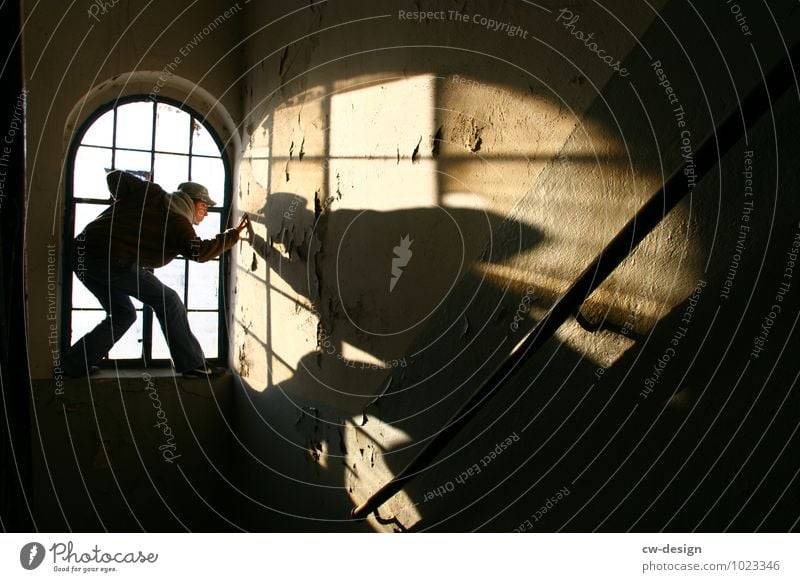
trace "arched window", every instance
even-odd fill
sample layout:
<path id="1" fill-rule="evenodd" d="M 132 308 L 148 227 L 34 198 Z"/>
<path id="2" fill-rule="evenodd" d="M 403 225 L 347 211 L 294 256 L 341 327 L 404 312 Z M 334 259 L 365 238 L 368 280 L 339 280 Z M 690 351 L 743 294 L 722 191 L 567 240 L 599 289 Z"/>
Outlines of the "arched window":
<path id="1" fill-rule="evenodd" d="M 211 238 L 226 228 L 230 203 L 230 174 L 227 159 L 222 153 L 221 141 L 203 118 L 183 104 L 167 99 L 134 97 L 114 101 L 99 109 L 80 129 L 70 149 L 67 172 L 65 242 L 65 256 L 69 258 L 72 242 L 88 223 L 112 203 L 106 181 L 106 173 L 113 169 L 124 170 L 156 183 L 169 192 L 185 181 L 198 182 L 206 186 L 218 205 L 209 209 L 209 215 L 195 230 L 202 239 Z M 159 279 L 180 294 L 186 306 L 191 327 L 201 344 L 207 360 L 225 362 L 227 349 L 226 324 L 223 312 L 227 259 L 224 255 L 218 259 L 204 263 L 193 262 L 181 256 L 154 272 Z M 137 321 L 109 352 L 108 359 L 124 366 L 167 366 L 170 355 L 164 337 L 151 309 L 132 298 L 137 311 Z M 91 329 L 106 316 L 96 299 L 80 282 L 71 270 L 70 260 L 64 260 L 64 319 L 62 345 L 69 346 Z"/>

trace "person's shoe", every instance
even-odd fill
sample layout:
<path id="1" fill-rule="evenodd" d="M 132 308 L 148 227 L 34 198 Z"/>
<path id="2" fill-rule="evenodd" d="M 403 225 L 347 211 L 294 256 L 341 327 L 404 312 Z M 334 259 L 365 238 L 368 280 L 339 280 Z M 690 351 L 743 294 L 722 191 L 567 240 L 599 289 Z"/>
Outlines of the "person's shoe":
<path id="1" fill-rule="evenodd" d="M 71 379 L 78 379 L 83 378 L 87 376 L 93 376 L 100 372 L 102 368 L 93 365 L 89 367 L 88 374 L 87 374 L 85 369 L 76 374 L 64 372 L 62 374 L 64 378 Z"/>
<path id="2" fill-rule="evenodd" d="M 205 365 L 183 372 L 182 374 L 184 378 L 207 378 L 218 377 L 226 373 L 226 369 L 222 367 L 217 367 L 204 364 Z"/>

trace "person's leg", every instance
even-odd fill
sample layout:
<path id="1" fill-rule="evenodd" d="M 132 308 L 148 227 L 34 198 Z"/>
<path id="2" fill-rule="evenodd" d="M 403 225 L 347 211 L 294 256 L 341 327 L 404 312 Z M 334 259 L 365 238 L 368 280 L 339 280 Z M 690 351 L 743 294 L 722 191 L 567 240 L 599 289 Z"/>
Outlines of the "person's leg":
<path id="1" fill-rule="evenodd" d="M 81 338 L 61 356 L 61 364 L 66 375 L 76 377 L 84 376 L 88 374 L 92 365 L 96 364 L 124 334 L 136 320 L 136 311 L 128 295 L 116 288 L 116 281 L 125 277 L 126 271 L 130 273 L 130 267 L 122 267 L 117 264 L 109 265 L 103 261 L 89 261 L 82 266 L 86 267 L 79 275 L 84 286 L 97 298 L 107 315 L 96 327 Z"/>
<path id="2" fill-rule="evenodd" d="M 186 309 L 177 293 L 172 289 L 164 284 L 150 272 L 139 268 L 139 289 L 135 296 L 143 303 L 152 307 L 159 322 L 171 354 L 175 369 L 179 372 L 184 372 L 205 366 L 205 361 L 203 352 L 199 342 L 190 329 Z"/>

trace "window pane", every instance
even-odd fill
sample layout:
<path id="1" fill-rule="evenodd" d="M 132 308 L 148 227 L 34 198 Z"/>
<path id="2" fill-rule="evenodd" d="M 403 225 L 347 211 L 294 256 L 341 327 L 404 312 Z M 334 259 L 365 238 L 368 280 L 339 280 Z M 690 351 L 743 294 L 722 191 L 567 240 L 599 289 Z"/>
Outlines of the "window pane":
<path id="1" fill-rule="evenodd" d="M 206 128 L 198 120 L 194 119 L 192 121 L 193 132 L 192 151 L 193 154 L 216 156 L 220 156 L 220 150 L 213 138 Z"/>
<path id="2" fill-rule="evenodd" d="M 192 157 L 191 180 L 202 184 L 208 189 L 210 197 L 219 205 L 223 204 L 225 198 L 224 194 L 225 178 L 224 166 L 221 158 L 204 158 Z"/>
<path id="3" fill-rule="evenodd" d="M 155 154 L 154 173 L 153 180 L 161 186 L 165 191 L 170 192 L 175 191 L 180 183 L 188 181 L 188 156 L 165 154 Z"/>
<path id="4" fill-rule="evenodd" d="M 109 352 L 109 359 L 136 359 L 142 357 L 143 319 L 142 310 L 137 310 L 137 319 L 133 326 L 118 340 Z"/>
<path id="5" fill-rule="evenodd" d="M 209 261 L 205 263 L 189 262 L 189 271 L 188 301 L 187 308 L 192 309 L 217 309 L 219 304 L 219 261 Z"/>
<path id="6" fill-rule="evenodd" d="M 94 328 L 99 323 L 104 319 L 106 315 L 104 311 L 72 311 L 71 334 L 70 344 L 73 345 L 79 339 Z"/>
<path id="7" fill-rule="evenodd" d="M 84 203 L 75 203 L 75 223 L 74 236 L 76 236 L 92 221 L 102 212 L 107 209 L 109 205 L 104 205 Z"/>
<path id="8" fill-rule="evenodd" d="M 194 226 L 195 232 L 203 239 L 210 239 L 215 237 L 220 231 L 220 219 L 221 217 L 219 213 L 209 213 L 200 224 Z"/>
<path id="9" fill-rule="evenodd" d="M 73 196 L 77 198 L 109 199 L 110 195 L 106 181 L 106 174 L 112 165 L 112 150 L 82 146 L 77 149 L 73 171 Z"/>
<path id="10" fill-rule="evenodd" d="M 152 148 L 153 102 L 137 102 L 122 105 L 117 108 L 117 122 L 116 145 L 118 147 L 141 149 L 148 150 Z"/>
<path id="11" fill-rule="evenodd" d="M 212 313 L 196 313 L 190 312 L 188 316 L 191 328 L 200 343 L 206 358 L 216 358 L 218 355 L 217 343 L 218 333 L 218 315 L 216 312 Z"/>
<path id="12" fill-rule="evenodd" d="M 77 276 L 73 272 L 72 283 L 72 308 L 85 308 L 102 309 L 101 305 L 97 299 L 80 281 Z"/>
<path id="13" fill-rule="evenodd" d="M 186 261 L 182 259 L 176 259 L 165 266 L 154 270 L 155 276 L 163 283 L 178 293 L 183 301 L 185 282 L 185 267 Z"/>
<path id="14" fill-rule="evenodd" d="M 151 170 L 151 153 L 147 152 L 136 152 L 116 150 L 115 168 L 121 170 L 133 172 L 145 172 L 149 177 Z"/>
<path id="15" fill-rule="evenodd" d="M 137 321 L 112 348 L 109 353 L 109 359 L 133 359 L 141 357 L 142 319 L 142 312 L 137 310 Z M 73 344 L 84 335 L 90 331 L 107 316 L 104 311 L 72 311 L 72 331 L 70 343 Z"/>
<path id="16" fill-rule="evenodd" d="M 159 103 L 157 107 L 156 132 L 156 150 L 189 154 L 190 117 L 187 113 L 173 106 L 167 104 Z"/>
<path id="17" fill-rule="evenodd" d="M 110 148 L 113 144 L 113 125 L 114 113 L 112 109 L 99 117 L 87 130 L 82 138 L 81 143 L 85 145 L 89 144 L 103 146 Z"/>

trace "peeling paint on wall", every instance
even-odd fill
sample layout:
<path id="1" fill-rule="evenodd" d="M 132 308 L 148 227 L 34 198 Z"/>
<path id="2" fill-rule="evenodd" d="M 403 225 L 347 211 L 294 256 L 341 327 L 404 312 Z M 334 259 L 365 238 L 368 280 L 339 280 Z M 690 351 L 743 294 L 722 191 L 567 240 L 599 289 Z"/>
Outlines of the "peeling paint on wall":
<path id="1" fill-rule="evenodd" d="M 443 125 L 440 125 L 437 129 L 432 141 L 431 155 L 434 159 L 439 156 L 443 139 Z"/>
<path id="2" fill-rule="evenodd" d="M 422 140 L 422 136 L 420 136 L 419 140 L 416 145 L 411 155 L 411 159 L 412 163 L 418 163 L 419 150 Z"/>

